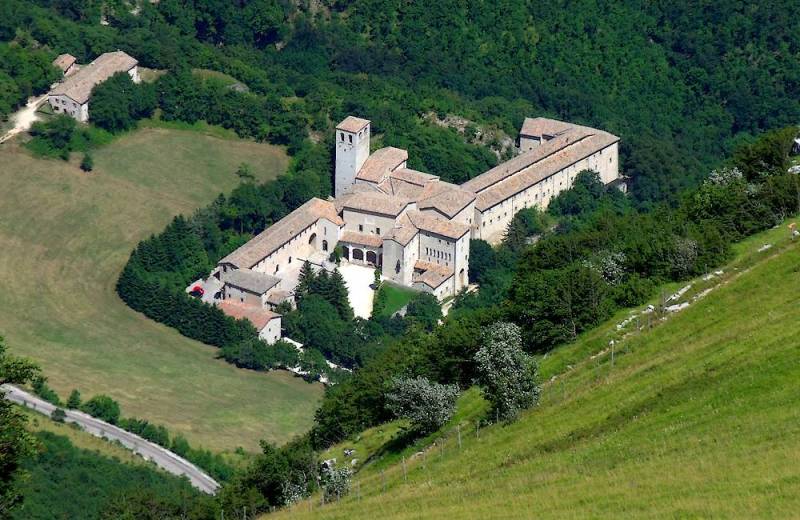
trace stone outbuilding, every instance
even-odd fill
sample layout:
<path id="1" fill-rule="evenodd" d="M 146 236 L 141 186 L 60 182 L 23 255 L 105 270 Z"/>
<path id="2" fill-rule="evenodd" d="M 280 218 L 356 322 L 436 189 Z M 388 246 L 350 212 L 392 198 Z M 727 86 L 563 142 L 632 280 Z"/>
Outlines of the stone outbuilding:
<path id="1" fill-rule="evenodd" d="M 122 51 L 117 51 L 102 54 L 88 65 L 79 67 L 74 61 L 74 57 L 67 55 L 59 56 L 54 64 L 63 70 L 66 78 L 48 93 L 48 102 L 55 113 L 67 114 L 81 122 L 87 122 L 89 118 L 89 103 L 92 92 L 95 87 L 117 73 L 122 72 L 127 72 L 135 83 L 140 82 L 137 60 Z M 67 66 L 71 59 L 73 64 Z"/>

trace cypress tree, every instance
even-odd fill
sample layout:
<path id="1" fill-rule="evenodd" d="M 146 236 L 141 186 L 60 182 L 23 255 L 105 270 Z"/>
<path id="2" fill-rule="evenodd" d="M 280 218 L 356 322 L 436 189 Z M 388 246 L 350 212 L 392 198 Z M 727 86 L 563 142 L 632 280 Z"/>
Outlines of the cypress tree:
<path id="1" fill-rule="evenodd" d="M 348 291 L 343 277 L 337 268 L 329 277 L 328 288 L 328 300 L 337 310 L 341 318 L 346 321 L 352 320 L 354 316 L 348 297 Z"/>
<path id="2" fill-rule="evenodd" d="M 312 267 L 309 261 L 307 259 L 301 268 L 298 280 L 298 283 L 295 289 L 295 296 L 298 301 L 304 296 L 309 293 L 315 280 L 315 275 Z"/>

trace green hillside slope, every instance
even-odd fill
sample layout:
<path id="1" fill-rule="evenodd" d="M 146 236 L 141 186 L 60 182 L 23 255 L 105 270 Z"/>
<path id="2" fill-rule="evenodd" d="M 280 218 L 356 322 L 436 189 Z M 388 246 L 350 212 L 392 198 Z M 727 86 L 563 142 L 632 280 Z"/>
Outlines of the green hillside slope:
<path id="1" fill-rule="evenodd" d="M 161 230 L 177 213 L 189 214 L 240 183 L 234 172 L 242 161 L 250 164 L 259 181 L 270 179 L 285 171 L 288 160 L 281 148 L 239 139 L 213 129 L 202 132 L 163 128 L 144 128 L 121 137 L 95 152 L 95 170 L 88 175 L 79 169 L 77 156 L 70 162 L 34 158 L 15 143 L 5 143 L 0 151 L 0 259 L 0 275 L 5 281 L 0 302 L 0 329 L 16 354 L 28 356 L 40 364 L 52 387 L 64 398 L 76 387 L 85 397 L 104 392 L 119 401 L 125 415 L 146 418 L 188 438 L 194 444 L 214 450 L 257 449 L 260 438 L 282 443 L 309 427 L 322 386 L 310 385 L 284 372 L 264 374 L 241 370 L 215 358 L 219 350 L 186 338 L 126 307 L 114 290 L 118 275 L 138 241 Z"/>
<path id="2" fill-rule="evenodd" d="M 277 516 L 296 518 L 523 518 L 546 517 L 602 518 L 635 517 L 792 517 L 800 508 L 800 363 L 800 246 L 789 241 L 783 226 L 738 245 L 741 255 L 721 276 L 698 282 L 686 294 L 689 300 L 709 287 L 714 289 L 665 321 L 639 319 L 645 330 L 624 335 L 615 329 L 624 314 L 573 344 L 558 350 L 541 362 L 546 382 L 540 406 L 510 425 L 482 428 L 478 437 L 467 409 L 480 410 L 475 392 L 468 392 L 460 401 L 461 448 L 456 423 L 446 427 L 444 443 L 414 454 L 415 449 L 405 451 L 405 465 L 398 453 L 376 459 L 356 475 L 351 494 L 337 503 L 321 505 L 319 495 Z M 610 337 L 618 337 L 613 365 L 606 347 Z M 765 242 L 774 245 L 760 252 Z"/>

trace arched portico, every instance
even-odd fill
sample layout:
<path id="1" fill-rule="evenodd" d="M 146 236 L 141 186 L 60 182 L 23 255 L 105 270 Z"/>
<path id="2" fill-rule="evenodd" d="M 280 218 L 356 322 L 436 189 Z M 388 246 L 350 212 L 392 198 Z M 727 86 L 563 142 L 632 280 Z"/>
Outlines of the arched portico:
<path id="1" fill-rule="evenodd" d="M 353 248 L 352 253 L 352 259 L 354 260 L 363 262 L 364 260 L 364 251 L 360 249 Z"/>

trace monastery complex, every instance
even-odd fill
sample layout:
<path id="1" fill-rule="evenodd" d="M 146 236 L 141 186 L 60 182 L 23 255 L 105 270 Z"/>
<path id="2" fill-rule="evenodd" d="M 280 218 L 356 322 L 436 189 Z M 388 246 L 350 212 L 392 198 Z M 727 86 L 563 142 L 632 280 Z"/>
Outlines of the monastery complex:
<path id="1" fill-rule="evenodd" d="M 483 239 L 495 244 L 500 241 L 514 214 L 522 208 L 537 206 L 544 209 L 555 195 L 571 186 L 578 173 L 584 170 L 596 170 L 605 184 L 619 180 L 618 137 L 604 131 L 545 118 L 527 118 L 520 132 L 519 155 L 460 185 L 444 182 L 436 176 L 407 168 L 408 151 L 387 146 L 370 154 L 370 121 L 350 116 L 336 126 L 335 198 L 328 200 L 313 198 L 221 260 L 212 275 L 222 284 L 221 297 L 226 302 L 262 309 L 263 319 L 280 318 L 270 311 L 282 301 L 293 301 L 292 295 L 302 264 L 307 260 L 318 268 L 333 269 L 331 254 L 338 245 L 345 261 L 380 268 L 384 279 L 433 294 L 440 300 L 456 294 L 468 285 L 469 239 Z"/>

